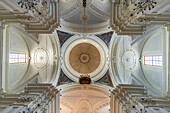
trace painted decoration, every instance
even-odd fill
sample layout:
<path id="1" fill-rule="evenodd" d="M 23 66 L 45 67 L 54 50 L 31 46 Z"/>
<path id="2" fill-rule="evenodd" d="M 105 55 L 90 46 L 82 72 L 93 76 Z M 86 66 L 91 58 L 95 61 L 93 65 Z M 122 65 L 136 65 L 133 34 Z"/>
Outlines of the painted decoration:
<path id="1" fill-rule="evenodd" d="M 59 37 L 60 45 L 61 47 L 64 43 L 64 42 L 72 36 L 74 35 L 72 34 L 60 31 L 57 31 L 58 37 Z"/>
<path id="2" fill-rule="evenodd" d="M 113 87 L 112 81 L 110 75 L 109 71 L 107 71 L 107 72 L 102 78 L 95 82 L 98 83 L 110 86 L 111 87 Z"/>
<path id="3" fill-rule="evenodd" d="M 73 81 L 66 76 L 62 70 L 61 68 L 59 77 L 58 81 L 57 86 L 70 83 L 74 83 L 74 81 Z"/>
<path id="4" fill-rule="evenodd" d="M 107 46 L 109 47 L 111 38 L 112 38 L 112 34 L 115 32 L 107 32 L 107 33 L 96 35 L 97 36 L 104 41 Z"/>

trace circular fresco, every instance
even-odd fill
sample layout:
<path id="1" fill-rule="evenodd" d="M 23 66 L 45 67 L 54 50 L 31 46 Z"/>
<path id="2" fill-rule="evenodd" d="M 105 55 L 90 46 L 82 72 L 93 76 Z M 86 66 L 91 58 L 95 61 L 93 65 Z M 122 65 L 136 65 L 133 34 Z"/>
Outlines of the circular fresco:
<path id="1" fill-rule="evenodd" d="M 89 43 L 81 43 L 79 44 L 74 46 L 71 51 L 69 57 L 69 62 L 71 66 L 76 72 L 84 74 L 88 74 L 91 73 L 96 70 L 100 63 L 100 54 L 97 48 L 91 44 Z"/>

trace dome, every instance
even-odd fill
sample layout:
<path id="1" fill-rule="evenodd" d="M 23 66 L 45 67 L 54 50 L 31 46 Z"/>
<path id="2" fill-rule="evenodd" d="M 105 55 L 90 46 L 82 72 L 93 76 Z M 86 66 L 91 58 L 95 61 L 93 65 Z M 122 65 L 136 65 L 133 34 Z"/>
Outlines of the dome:
<path id="1" fill-rule="evenodd" d="M 99 80 L 100 78 L 104 76 L 108 69 L 109 68 L 108 65 L 107 55 L 108 51 L 107 45 L 98 37 L 94 35 L 85 35 L 87 36 L 81 35 L 75 35 L 71 37 L 63 44 L 61 51 L 61 57 L 63 57 L 62 62 L 61 60 L 62 66 L 63 67 L 61 67 L 66 76 L 70 78 L 72 80 L 76 82 L 78 82 L 80 75 L 86 74 L 90 75 L 92 82 Z"/>
<path id="2" fill-rule="evenodd" d="M 86 74 L 92 73 L 92 72 L 96 70 L 100 63 L 100 54 L 97 48 L 91 44 L 87 43 L 81 43 L 79 44 L 72 48 L 72 49 L 69 56 L 69 61 L 72 68 L 79 73 Z"/>

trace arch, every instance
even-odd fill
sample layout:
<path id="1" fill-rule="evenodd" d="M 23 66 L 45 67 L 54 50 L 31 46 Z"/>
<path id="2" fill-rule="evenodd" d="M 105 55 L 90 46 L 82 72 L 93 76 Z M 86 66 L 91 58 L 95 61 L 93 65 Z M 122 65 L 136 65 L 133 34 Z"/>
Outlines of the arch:
<path id="1" fill-rule="evenodd" d="M 111 88 L 109 89 L 108 86 L 102 86 L 95 84 L 87 85 L 89 84 L 80 85 L 82 84 L 68 84 L 57 87 L 59 90 L 60 88 L 60 93 L 61 95 L 60 100 L 62 107 L 64 102 L 65 105 L 72 105 L 70 111 L 74 110 L 75 113 L 79 113 L 79 108 L 85 109 L 83 110 L 85 111 L 81 113 L 89 113 L 93 112 L 97 110 L 98 111 L 105 107 L 106 107 L 106 111 L 105 113 L 109 112 L 110 104 L 110 97 L 109 97 L 111 92 L 108 90 L 112 90 Z M 64 112 L 64 108 L 63 106 L 63 110 Z M 69 109 L 68 106 L 67 108 Z M 60 112 L 62 113 L 62 111 Z"/>

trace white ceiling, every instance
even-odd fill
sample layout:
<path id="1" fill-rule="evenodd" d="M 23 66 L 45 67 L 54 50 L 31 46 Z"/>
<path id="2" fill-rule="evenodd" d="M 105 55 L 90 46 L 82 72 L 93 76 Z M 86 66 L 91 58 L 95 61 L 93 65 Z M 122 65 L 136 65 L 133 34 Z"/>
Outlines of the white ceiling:
<path id="1" fill-rule="evenodd" d="M 62 95 L 61 98 L 60 103 L 61 101 L 61 109 L 60 113 L 109 113 L 110 105 L 110 101 L 109 94 L 110 92 L 104 88 L 92 85 L 75 85 L 65 88 L 62 89 L 61 94 Z"/>

